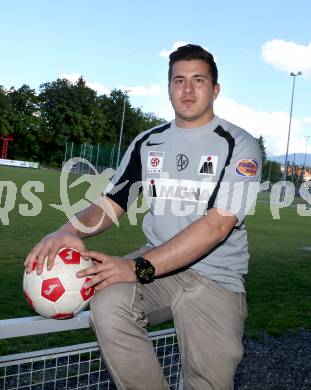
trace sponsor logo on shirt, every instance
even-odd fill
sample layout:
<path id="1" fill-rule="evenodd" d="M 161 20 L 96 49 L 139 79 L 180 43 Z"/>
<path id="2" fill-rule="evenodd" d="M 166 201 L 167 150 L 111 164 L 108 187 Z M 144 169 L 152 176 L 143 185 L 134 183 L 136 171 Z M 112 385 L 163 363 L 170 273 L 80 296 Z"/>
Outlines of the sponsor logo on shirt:
<path id="1" fill-rule="evenodd" d="M 150 151 L 148 155 L 147 168 L 147 172 L 150 173 L 161 173 L 162 171 L 164 156 L 164 152 L 152 151 Z"/>
<path id="2" fill-rule="evenodd" d="M 236 165 L 235 171 L 238 176 L 247 177 L 255 177 L 257 173 L 258 165 L 257 161 L 254 159 L 242 159 L 238 161 Z"/>
<path id="3" fill-rule="evenodd" d="M 200 164 L 199 165 L 198 174 L 200 174 L 210 176 L 215 176 L 217 167 L 218 160 L 218 156 L 210 155 L 204 155 L 206 156 L 201 156 Z"/>
<path id="4" fill-rule="evenodd" d="M 177 169 L 177 171 L 181 171 L 187 168 L 189 161 L 188 157 L 186 155 L 182 154 L 178 154 L 176 157 Z"/>
<path id="5" fill-rule="evenodd" d="M 200 181 L 185 180 L 167 179 L 150 179 L 144 184 L 148 186 L 145 190 L 148 197 L 153 198 L 179 200 L 198 202 L 202 202 L 206 203 L 208 201 L 216 183 Z"/>

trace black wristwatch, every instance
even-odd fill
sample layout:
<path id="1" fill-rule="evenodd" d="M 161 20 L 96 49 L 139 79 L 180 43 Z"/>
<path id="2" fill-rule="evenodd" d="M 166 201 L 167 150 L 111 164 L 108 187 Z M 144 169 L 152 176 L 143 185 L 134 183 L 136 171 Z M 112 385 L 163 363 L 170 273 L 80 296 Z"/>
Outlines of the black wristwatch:
<path id="1" fill-rule="evenodd" d="M 154 280 L 155 276 L 155 269 L 154 267 L 149 261 L 142 257 L 138 257 L 134 259 L 136 264 L 136 268 L 135 271 L 138 281 L 143 284 L 151 283 Z"/>

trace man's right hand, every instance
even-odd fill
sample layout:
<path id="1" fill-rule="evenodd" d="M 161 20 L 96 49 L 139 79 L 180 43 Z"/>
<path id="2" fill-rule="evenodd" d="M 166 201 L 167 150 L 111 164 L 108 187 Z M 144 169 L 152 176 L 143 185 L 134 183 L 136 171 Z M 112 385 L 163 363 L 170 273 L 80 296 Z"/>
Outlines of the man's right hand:
<path id="1" fill-rule="evenodd" d="M 50 270 L 53 266 L 55 257 L 58 252 L 61 248 L 68 247 L 75 249 L 79 252 L 85 251 L 85 247 L 83 242 L 77 233 L 73 232 L 66 228 L 66 225 L 58 230 L 46 236 L 37 243 L 34 247 L 29 253 L 26 259 L 24 264 L 26 267 L 26 272 L 29 273 L 31 272 L 35 262 L 36 264 L 37 273 L 40 274 L 42 273 L 44 264 L 46 257 L 48 257 L 47 265 L 47 269 Z"/>

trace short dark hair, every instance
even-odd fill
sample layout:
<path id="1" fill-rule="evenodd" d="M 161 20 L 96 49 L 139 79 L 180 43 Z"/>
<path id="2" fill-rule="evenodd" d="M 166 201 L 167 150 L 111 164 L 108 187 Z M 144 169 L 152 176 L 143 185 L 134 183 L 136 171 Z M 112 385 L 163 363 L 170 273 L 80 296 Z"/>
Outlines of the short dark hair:
<path id="1" fill-rule="evenodd" d="M 178 48 L 178 49 L 171 53 L 169 57 L 169 64 L 168 79 L 169 85 L 171 81 L 173 65 L 179 61 L 201 60 L 205 61 L 209 66 L 210 73 L 212 78 L 213 85 L 217 84 L 218 80 L 218 70 L 212 54 L 201 47 L 202 46 L 192 44 L 188 44 Z"/>

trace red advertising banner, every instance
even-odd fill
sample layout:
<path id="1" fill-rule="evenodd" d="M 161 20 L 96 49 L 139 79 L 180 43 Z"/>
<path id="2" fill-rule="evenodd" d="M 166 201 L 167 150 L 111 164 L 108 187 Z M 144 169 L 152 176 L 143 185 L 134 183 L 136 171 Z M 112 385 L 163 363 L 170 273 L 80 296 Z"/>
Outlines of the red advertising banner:
<path id="1" fill-rule="evenodd" d="M 13 134 L 8 134 L 7 136 L 3 136 L 0 132 L 0 140 L 3 140 L 1 154 L 1 159 L 6 159 L 7 157 L 8 145 L 9 141 L 13 141 L 14 139 L 14 138 Z"/>

